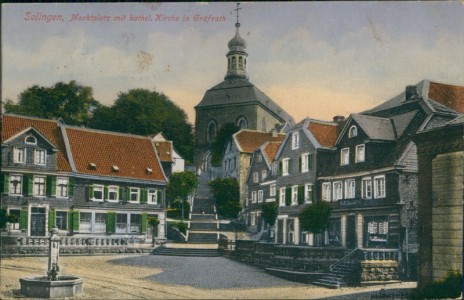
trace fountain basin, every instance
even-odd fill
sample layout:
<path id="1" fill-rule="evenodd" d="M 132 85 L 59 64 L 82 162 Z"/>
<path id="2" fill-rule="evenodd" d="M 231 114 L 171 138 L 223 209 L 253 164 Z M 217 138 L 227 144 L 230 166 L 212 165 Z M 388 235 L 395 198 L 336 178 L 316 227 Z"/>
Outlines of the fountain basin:
<path id="1" fill-rule="evenodd" d="M 45 276 L 41 277 L 25 278 L 20 278 L 21 290 L 21 294 L 28 297 L 41 298 L 59 298 L 72 297 L 82 292 L 83 290 L 83 279 L 79 277 L 71 275 L 59 275 L 56 281 L 51 281 Z"/>

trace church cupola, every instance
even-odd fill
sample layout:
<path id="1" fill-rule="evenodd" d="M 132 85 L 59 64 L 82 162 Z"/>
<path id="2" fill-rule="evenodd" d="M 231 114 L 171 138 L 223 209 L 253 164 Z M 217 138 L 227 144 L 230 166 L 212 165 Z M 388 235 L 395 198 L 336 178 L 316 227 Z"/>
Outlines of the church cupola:
<path id="1" fill-rule="evenodd" d="M 224 79 L 226 80 L 228 79 L 239 78 L 248 79 L 247 68 L 247 61 L 246 44 L 245 40 L 240 36 L 239 31 L 240 25 L 238 12 L 241 8 L 239 7 L 240 3 L 237 3 L 237 21 L 235 25 L 236 29 L 236 33 L 234 37 L 228 42 L 229 51 L 226 56 L 228 61 L 227 73 Z"/>

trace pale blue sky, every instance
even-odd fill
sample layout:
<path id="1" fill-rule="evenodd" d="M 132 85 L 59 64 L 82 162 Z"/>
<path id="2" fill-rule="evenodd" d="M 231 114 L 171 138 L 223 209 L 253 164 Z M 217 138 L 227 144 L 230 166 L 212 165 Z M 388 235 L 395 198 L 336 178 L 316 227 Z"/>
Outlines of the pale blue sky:
<path id="1" fill-rule="evenodd" d="M 459 1 L 441 2 L 322 2 L 242 3 L 240 14 L 241 34 L 247 41 L 250 80 L 292 115 L 297 122 L 306 116 L 329 120 L 335 115 L 346 115 L 367 109 L 401 92 L 405 86 L 427 79 L 443 83 L 464 85 L 464 3 Z M 192 124 L 194 120 L 194 107 L 202 98 L 205 91 L 224 79 L 226 67 L 227 42 L 234 36 L 235 3 L 83 3 L 77 4 L 2 4 L 2 99 L 16 99 L 21 91 L 33 85 L 50 86 L 56 82 L 72 80 L 93 87 L 95 98 L 105 104 L 111 104 L 119 93 L 135 88 L 155 89 L 164 93 L 186 111 Z M 89 14 L 110 16 L 111 22 L 68 22 L 73 14 Z M 50 22 L 26 20 L 28 14 L 63 15 L 64 22 Z M 195 15 L 225 16 L 225 22 L 201 22 L 192 20 Z M 189 21 L 155 21 L 156 14 L 180 17 L 189 17 Z M 128 21 L 131 15 L 152 15 L 152 22 Z M 126 15 L 126 21 L 115 21 L 112 17 Z"/>

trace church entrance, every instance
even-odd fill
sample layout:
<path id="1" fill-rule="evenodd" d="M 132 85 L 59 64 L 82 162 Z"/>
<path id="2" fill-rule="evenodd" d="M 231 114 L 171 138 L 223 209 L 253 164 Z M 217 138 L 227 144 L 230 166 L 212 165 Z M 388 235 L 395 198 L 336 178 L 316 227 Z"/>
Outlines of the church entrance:
<path id="1" fill-rule="evenodd" d="M 202 161 L 201 168 L 202 172 L 205 172 L 209 173 L 210 171 L 212 155 L 210 150 L 208 150 L 204 155 Z"/>

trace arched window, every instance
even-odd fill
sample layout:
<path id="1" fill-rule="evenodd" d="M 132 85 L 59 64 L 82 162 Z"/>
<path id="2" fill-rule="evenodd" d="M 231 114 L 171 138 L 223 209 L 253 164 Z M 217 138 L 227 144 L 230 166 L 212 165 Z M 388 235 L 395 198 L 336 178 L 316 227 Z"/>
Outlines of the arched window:
<path id="1" fill-rule="evenodd" d="M 36 145 L 37 143 L 37 141 L 35 137 L 33 136 L 27 136 L 25 139 L 25 143 L 27 144 L 31 144 Z"/>
<path id="2" fill-rule="evenodd" d="M 241 129 L 245 129 L 249 126 L 247 126 L 247 121 L 245 117 L 243 116 L 242 116 L 238 118 L 237 122 L 237 126 Z"/>
<path id="3" fill-rule="evenodd" d="M 236 58 L 234 55 L 232 58 L 232 69 L 236 69 L 237 68 L 236 65 Z"/>
<path id="4" fill-rule="evenodd" d="M 243 70 L 243 59 L 240 55 L 239 60 L 239 69 L 242 70 Z"/>
<path id="5" fill-rule="evenodd" d="M 210 120 L 207 127 L 207 140 L 208 142 L 212 142 L 214 139 L 217 133 L 217 125 L 215 120 Z"/>
<path id="6" fill-rule="evenodd" d="M 244 58 L 244 67 L 245 71 L 247 67 L 246 64 L 246 58 Z"/>
<path id="7" fill-rule="evenodd" d="M 229 56 L 228 61 L 228 71 L 231 67 L 231 59 Z"/>
<path id="8" fill-rule="evenodd" d="M 349 136 L 350 138 L 353 137 L 357 136 L 357 127 L 354 125 L 350 127 L 349 132 Z"/>

